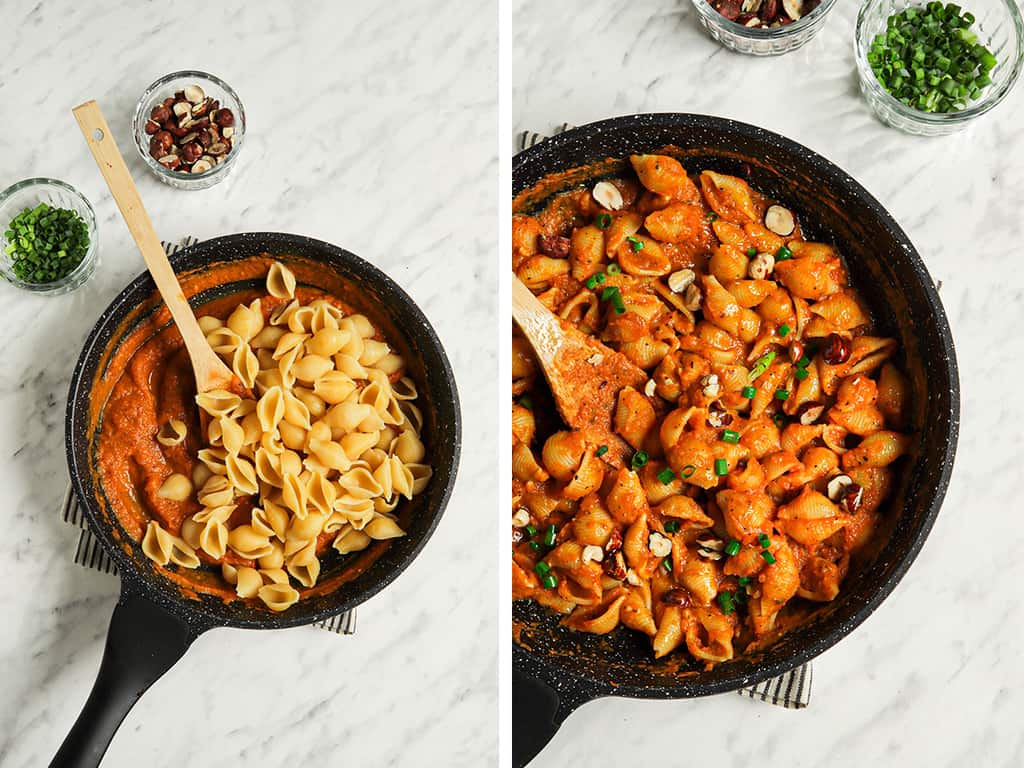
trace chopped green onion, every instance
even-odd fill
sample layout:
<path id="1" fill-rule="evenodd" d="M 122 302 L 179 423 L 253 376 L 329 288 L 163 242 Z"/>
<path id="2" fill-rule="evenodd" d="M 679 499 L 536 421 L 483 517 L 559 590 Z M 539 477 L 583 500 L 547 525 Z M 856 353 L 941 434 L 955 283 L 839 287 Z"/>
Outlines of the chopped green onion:
<path id="1" fill-rule="evenodd" d="M 556 527 L 553 523 L 545 532 L 543 543 L 549 547 L 553 547 L 556 541 L 557 531 Z"/>
<path id="2" fill-rule="evenodd" d="M 788 390 L 782 388 L 778 388 L 774 394 L 774 398 L 781 401 L 785 401 L 789 396 L 790 394 Z"/>
<path id="3" fill-rule="evenodd" d="M 542 576 L 546 575 L 551 572 L 551 566 L 542 560 L 538 561 L 534 567 L 535 572 L 539 575 Z"/>
<path id="4" fill-rule="evenodd" d="M 711 222 L 713 222 L 719 218 L 718 213 L 711 211 L 706 215 L 706 219 Z"/>
<path id="5" fill-rule="evenodd" d="M 542 577 L 541 583 L 545 588 L 552 589 L 558 586 L 558 580 L 556 574 L 550 573 Z"/>
<path id="6" fill-rule="evenodd" d="M 528 395 L 524 395 L 519 398 L 518 404 L 532 411 L 533 405 L 532 399 Z"/>
<path id="7" fill-rule="evenodd" d="M 732 539 L 727 544 L 724 549 L 725 554 L 731 557 L 736 555 L 739 553 L 741 546 L 739 541 Z"/>
<path id="8" fill-rule="evenodd" d="M 601 213 L 596 217 L 595 224 L 599 229 L 604 230 L 608 229 L 612 222 L 612 218 L 610 214 L 606 213 Z"/>
<path id="9" fill-rule="evenodd" d="M 751 258 L 755 257 L 757 254 L 757 247 L 751 246 L 746 250 L 746 255 Z"/>
<path id="10" fill-rule="evenodd" d="M 999 63 L 990 50 L 978 42 L 978 35 L 970 29 L 976 21 L 975 16 L 952 3 L 944 6 L 936 1 L 921 7 L 910 7 L 888 17 L 885 30 L 874 37 L 867 58 L 879 85 L 893 97 L 908 107 L 930 113 L 948 113 L 965 109 L 969 99 L 980 98 L 983 89 L 992 83 L 987 74 Z"/>
<path id="11" fill-rule="evenodd" d="M 634 454 L 631 460 L 631 466 L 633 470 L 638 470 L 645 466 L 648 461 L 648 454 L 644 451 L 640 450 L 635 453 Z"/>
<path id="12" fill-rule="evenodd" d="M 792 252 L 787 246 L 783 245 L 777 251 L 775 255 L 775 259 L 777 262 L 787 260 L 792 258 L 793 256 Z"/>
<path id="13" fill-rule="evenodd" d="M 671 557 L 666 557 L 662 562 L 663 566 L 667 572 L 671 573 L 673 569 L 673 566 Z"/>
<path id="14" fill-rule="evenodd" d="M 695 473 L 696 469 L 695 465 L 689 464 L 684 466 L 680 472 L 680 476 L 684 479 L 688 479 Z"/>
<path id="15" fill-rule="evenodd" d="M 738 583 L 740 587 L 745 587 L 751 583 L 751 578 L 747 576 L 743 576 L 738 579 Z"/>
<path id="16" fill-rule="evenodd" d="M 600 457 L 607 453 L 609 449 L 607 445 L 602 445 L 598 447 L 595 453 L 595 457 Z"/>
<path id="17" fill-rule="evenodd" d="M 586 287 L 591 290 L 593 290 L 597 287 L 598 283 L 596 276 L 592 276 L 587 279 L 586 283 Z"/>
<path id="18" fill-rule="evenodd" d="M 728 614 L 732 613 L 735 609 L 733 597 L 731 593 L 727 591 L 722 591 L 717 596 L 717 601 L 723 613 Z"/>
<path id="19" fill-rule="evenodd" d="M 738 431 L 726 429 L 721 433 L 721 438 L 724 442 L 732 444 L 738 444 L 740 439 L 740 435 Z"/>
<path id="20" fill-rule="evenodd" d="M 762 375 L 775 360 L 776 354 L 774 351 L 769 351 L 758 359 L 755 363 L 754 367 L 751 371 L 749 377 L 749 381 L 752 382 Z"/>
<path id="21" fill-rule="evenodd" d="M 724 476 L 728 474 L 729 470 L 727 461 L 723 458 L 719 458 L 714 460 L 714 473 L 718 476 Z"/>
<path id="22" fill-rule="evenodd" d="M 665 523 L 664 528 L 666 532 L 671 533 L 675 533 L 679 531 L 680 527 L 680 523 L 675 520 L 670 520 Z"/>
<path id="23" fill-rule="evenodd" d="M 797 380 L 802 381 L 808 378 L 809 374 L 808 370 L 805 368 L 797 368 L 795 372 L 795 376 Z"/>
<path id="24" fill-rule="evenodd" d="M 534 541 L 530 541 L 529 543 L 529 547 L 534 551 L 540 551 L 541 547 L 541 546 L 538 542 Z"/>
<path id="25" fill-rule="evenodd" d="M 786 419 L 783 413 L 776 413 L 772 418 L 773 423 L 780 429 L 784 428 L 786 424 Z"/>
<path id="26" fill-rule="evenodd" d="M 523 528 L 531 538 L 537 534 L 537 529 L 533 524 L 529 524 Z"/>
<path id="27" fill-rule="evenodd" d="M 615 294 L 619 293 L 619 288 L 614 286 L 610 286 L 603 289 L 600 297 L 602 301 L 607 301 L 611 299 Z"/>
<path id="28" fill-rule="evenodd" d="M 604 272 L 598 272 L 594 277 L 597 284 L 603 284 L 606 280 L 606 276 Z"/>
<path id="29" fill-rule="evenodd" d="M 663 485 L 667 485 L 673 482 L 676 478 L 675 473 L 670 468 L 666 467 L 659 472 L 656 475 Z"/>
<path id="30" fill-rule="evenodd" d="M 758 537 L 758 542 L 762 549 L 767 549 L 771 546 L 771 541 L 768 535 L 764 533 L 760 533 Z"/>
<path id="31" fill-rule="evenodd" d="M 634 252 L 640 251 L 644 248 L 644 244 L 642 240 L 634 236 L 630 236 L 626 238 L 626 239 L 630 244 Z"/>
<path id="32" fill-rule="evenodd" d="M 809 365 L 811 361 L 809 357 L 805 353 L 796 364 L 798 368 L 805 368 Z"/>
<path id="33" fill-rule="evenodd" d="M 764 550 L 761 554 L 764 560 L 770 565 L 775 564 L 776 560 L 775 556 L 768 550 Z"/>
<path id="34" fill-rule="evenodd" d="M 76 210 L 55 208 L 42 201 L 33 208 L 25 208 L 11 220 L 3 234 L 8 243 L 3 252 L 10 257 L 11 270 L 16 278 L 26 283 L 39 284 L 55 282 L 64 278 L 76 269 L 84 259 L 90 246 L 88 227 Z"/>
<path id="35" fill-rule="evenodd" d="M 789 333 L 791 329 L 788 324 L 783 324 L 778 327 L 778 335 L 782 338 L 786 337 Z"/>
<path id="36" fill-rule="evenodd" d="M 741 391 L 742 397 L 749 399 L 754 398 L 758 390 L 754 387 L 749 385 L 744 387 Z"/>
<path id="37" fill-rule="evenodd" d="M 607 268 L 607 274 L 612 275 L 617 275 L 621 273 L 621 269 L 617 263 L 611 263 Z"/>

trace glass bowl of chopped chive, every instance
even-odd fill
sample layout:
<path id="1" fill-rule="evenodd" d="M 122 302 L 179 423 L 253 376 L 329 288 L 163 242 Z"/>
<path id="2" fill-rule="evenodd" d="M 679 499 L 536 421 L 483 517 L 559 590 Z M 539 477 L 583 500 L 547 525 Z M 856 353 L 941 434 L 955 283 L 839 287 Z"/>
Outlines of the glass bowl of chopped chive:
<path id="1" fill-rule="evenodd" d="M 34 178 L 19 182 L 0 192 L 0 272 L 7 281 L 20 288 L 40 294 L 58 295 L 72 291 L 86 282 L 94 272 L 97 255 L 97 230 L 94 212 L 89 202 L 75 189 L 62 181 L 46 178 Z"/>
<path id="2" fill-rule="evenodd" d="M 1019 77 L 1024 59 L 1024 23 L 1015 0 L 963 0 L 963 4 L 935 2 L 908 2 L 904 0 L 865 0 L 858 14 L 855 49 L 861 90 L 874 112 L 885 123 L 915 135 L 934 136 L 945 135 L 963 129 L 971 120 L 990 111 L 1004 99 Z"/>

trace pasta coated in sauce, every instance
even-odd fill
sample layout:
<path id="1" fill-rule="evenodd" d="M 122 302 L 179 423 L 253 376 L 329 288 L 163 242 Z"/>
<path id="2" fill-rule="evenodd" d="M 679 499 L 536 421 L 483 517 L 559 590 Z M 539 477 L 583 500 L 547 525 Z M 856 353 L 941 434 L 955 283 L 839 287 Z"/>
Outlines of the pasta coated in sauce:
<path id="1" fill-rule="evenodd" d="M 840 593 L 852 559 L 878 528 L 880 509 L 893 484 L 893 463 L 910 450 L 907 419 L 911 394 L 908 379 L 891 360 L 897 342 L 874 335 L 870 318 L 832 245 L 807 241 L 784 209 L 769 216 L 766 199 L 741 179 L 707 170 L 692 178 L 675 158 L 659 154 L 630 157 L 635 176 L 610 179 L 613 189 L 581 189 L 556 196 L 537 214 L 513 216 L 513 270 L 541 301 L 558 316 L 624 355 L 650 376 L 642 391 L 628 387 L 619 392 L 611 427 L 635 452 L 627 466 L 614 467 L 604 447 L 561 424 L 528 342 L 514 333 L 512 344 L 513 599 L 531 599 L 564 615 L 563 624 L 578 631 L 606 634 L 620 625 L 649 635 L 656 658 L 682 648 L 708 666 L 775 638 L 791 626 L 786 614 L 801 601 L 830 602 Z"/>

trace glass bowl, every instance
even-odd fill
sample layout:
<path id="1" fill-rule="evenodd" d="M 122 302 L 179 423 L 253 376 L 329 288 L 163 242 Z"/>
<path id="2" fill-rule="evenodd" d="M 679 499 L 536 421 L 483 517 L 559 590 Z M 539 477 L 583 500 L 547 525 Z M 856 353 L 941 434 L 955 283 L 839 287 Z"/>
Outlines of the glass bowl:
<path id="1" fill-rule="evenodd" d="M 42 295 L 58 295 L 70 292 L 84 284 L 93 275 L 98 259 L 98 235 L 95 214 L 89 201 L 70 185 L 58 180 L 47 178 L 33 178 L 21 181 L 0 192 L 0 272 L 7 281 L 22 289 Z M 47 283 L 31 283 L 23 281 L 15 276 L 11 257 L 6 252 L 9 242 L 5 236 L 11 220 L 27 208 L 33 208 L 44 202 L 52 206 L 76 211 L 86 224 L 89 240 L 88 249 L 80 264 L 70 273 L 59 280 Z"/>
<path id="2" fill-rule="evenodd" d="M 243 106 L 236 92 L 226 83 L 212 74 L 199 71 L 179 71 L 164 76 L 148 87 L 137 104 L 132 121 L 132 129 L 136 147 L 143 160 L 153 173 L 164 183 L 179 189 L 193 190 L 209 188 L 225 178 L 235 163 L 244 143 L 245 129 L 245 115 Z M 149 153 L 150 136 L 145 132 L 145 127 L 153 108 L 165 99 L 189 85 L 199 85 L 207 96 L 211 96 L 220 102 L 220 106 L 231 110 L 235 118 L 231 139 L 232 147 L 222 163 L 214 166 L 209 170 L 198 174 L 171 170 L 158 163 Z"/>
<path id="3" fill-rule="evenodd" d="M 823 0 L 812 12 L 798 20 L 776 28 L 751 28 L 727 19 L 712 7 L 708 0 L 692 0 L 701 23 L 712 37 L 725 47 L 739 53 L 760 56 L 770 56 L 784 54 L 798 49 L 811 40 L 824 24 L 825 18 L 837 0 Z"/>
<path id="4" fill-rule="evenodd" d="M 983 92 L 981 98 L 972 102 L 963 111 L 947 113 L 927 113 L 907 106 L 891 95 L 880 85 L 867 60 L 867 54 L 875 37 L 885 29 L 888 17 L 910 6 L 920 7 L 925 3 L 905 0 L 865 0 L 859 12 L 856 25 L 855 54 L 861 91 L 873 111 L 882 122 L 911 134 L 926 136 L 946 135 L 962 129 L 972 120 L 990 111 L 1004 99 L 1017 80 L 1024 62 L 1022 43 L 1024 36 L 1024 22 L 1015 0 L 961 0 L 957 4 L 974 15 L 978 21 L 970 28 L 978 34 L 978 42 L 987 46 L 999 61 L 991 73 L 992 83 Z"/>

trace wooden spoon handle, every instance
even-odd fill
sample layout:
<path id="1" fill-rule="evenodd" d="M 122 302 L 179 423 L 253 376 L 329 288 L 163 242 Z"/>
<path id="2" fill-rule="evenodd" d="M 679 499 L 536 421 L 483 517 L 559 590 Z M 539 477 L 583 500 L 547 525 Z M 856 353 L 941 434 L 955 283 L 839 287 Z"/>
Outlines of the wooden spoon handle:
<path id="1" fill-rule="evenodd" d="M 540 363 L 546 370 L 553 365 L 556 354 L 565 340 L 565 332 L 554 314 L 542 304 L 517 276 L 512 275 L 512 289 L 511 293 L 512 313 L 516 322 L 529 340 Z"/>
<path id="2" fill-rule="evenodd" d="M 101 172 L 142 255 L 149 271 L 183 338 L 194 369 L 198 391 L 202 392 L 229 386 L 235 376 L 210 347 L 184 295 L 111 132 L 97 102 L 91 100 L 73 109 L 73 113 Z"/>

